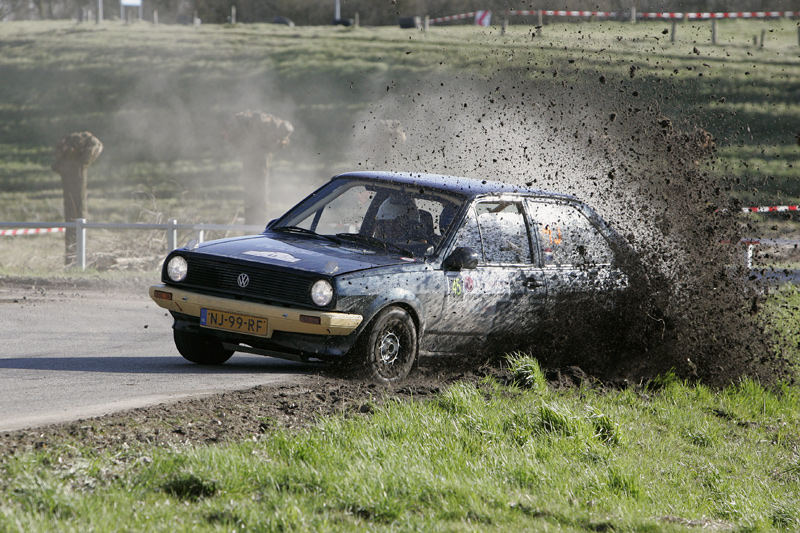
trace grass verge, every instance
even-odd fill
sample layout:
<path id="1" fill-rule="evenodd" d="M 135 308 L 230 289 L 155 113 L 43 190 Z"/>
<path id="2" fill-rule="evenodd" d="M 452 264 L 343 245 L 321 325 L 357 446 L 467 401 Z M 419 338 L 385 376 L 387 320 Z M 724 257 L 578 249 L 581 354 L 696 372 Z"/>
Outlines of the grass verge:
<path id="1" fill-rule="evenodd" d="M 0 531 L 119 530 L 120 524 L 131 531 L 246 530 L 424 530 L 677 531 L 692 527 L 755 531 L 800 528 L 800 454 L 800 392 L 788 385 L 770 391 L 749 380 L 716 391 L 667 377 L 640 389 L 604 390 L 586 386 L 556 390 L 536 385 L 503 385 L 491 377 L 477 383 L 457 382 L 430 400 L 413 402 L 390 401 L 372 407 L 368 416 L 332 416 L 300 432 L 279 429 L 249 440 L 218 445 L 165 448 L 120 446 L 102 451 L 83 448 L 80 443 L 54 443 L 46 449 L 21 453 L 2 460 L 0 488 Z M 535 368 L 536 362 L 517 355 L 516 367 Z"/>

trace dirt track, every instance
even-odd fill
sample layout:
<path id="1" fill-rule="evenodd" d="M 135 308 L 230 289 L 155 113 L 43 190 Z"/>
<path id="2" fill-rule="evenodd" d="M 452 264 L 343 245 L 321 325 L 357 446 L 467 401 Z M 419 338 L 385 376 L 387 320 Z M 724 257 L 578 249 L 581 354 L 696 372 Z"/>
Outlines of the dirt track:
<path id="1" fill-rule="evenodd" d="M 439 385 L 431 381 L 389 389 L 366 383 L 315 375 L 301 377 L 291 384 L 266 385 L 240 391 L 232 391 L 201 398 L 184 400 L 137 409 L 96 418 L 0 434 L 0 454 L 9 454 L 27 449 L 40 449 L 59 444 L 80 443 L 91 448 L 102 449 L 123 445 L 148 444 L 160 445 L 210 443 L 251 438 L 276 427 L 298 428 L 308 425 L 320 416 L 336 413 L 366 414 L 372 412 L 372 402 L 381 402 L 390 397 L 401 399 L 424 398 L 439 390 Z"/>

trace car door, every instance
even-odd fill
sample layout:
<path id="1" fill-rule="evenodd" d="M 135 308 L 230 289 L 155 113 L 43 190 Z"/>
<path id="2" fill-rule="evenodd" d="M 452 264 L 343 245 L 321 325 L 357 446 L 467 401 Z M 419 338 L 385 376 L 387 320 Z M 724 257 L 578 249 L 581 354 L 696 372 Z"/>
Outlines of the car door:
<path id="1" fill-rule="evenodd" d="M 604 235 L 577 206 L 571 203 L 549 199 L 528 199 L 526 205 L 530 214 L 530 224 L 539 244 L 544 274 L 548 284 L 547 313 L 548 331 L 563 339 L 568 337 L 585 339 L 595 335 L 610 327 L 615 317 L 620 293 L 627 287 L 627 277 L 615 264 L 613 251 Z"/>
<path id="2" fill-rule="evenodd" d="M 486 198 L 476 201 L 469 209 L 452 248 L 467 247 L 474 249 L 480 257 L 478 266 L 474 269 L 458 271 L 443 271 L 448 289 L 442 315 L 435 334 L 450 352 L 472 346 L 477 342 L 492 340 L 495 348 L 502 349 L 496 342 L 502 339 L 505 344 L 511 344 L 525 333 L 531 322 L 545 304 L 547 289 L 544 274 L 538 264 L 538 257 L 531 245 L 528 224 L 521 199 Z"/>

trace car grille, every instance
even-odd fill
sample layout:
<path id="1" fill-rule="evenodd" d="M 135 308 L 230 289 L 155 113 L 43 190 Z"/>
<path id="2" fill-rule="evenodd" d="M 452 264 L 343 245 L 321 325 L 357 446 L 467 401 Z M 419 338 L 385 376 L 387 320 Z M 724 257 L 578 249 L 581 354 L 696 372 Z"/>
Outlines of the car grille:
<path id="1" fill-rule="evenodd" d="M 185 254 L 188 264 L 187 278 L 179 285 L 227 295 L 237 295 L 249 300 L 264 302 L 275 301 L 285 303 L 304 305 L 313 305 L 310 298 L 310 287 L 318 277 L 297 272 L 286 272 L 272 269 L 256 263 L 226 259 L 204 257 L 198 254 Z M 239 274 L 246 274 L 249 278 L 249 283 L 243 288 L 238 285 Z"/>

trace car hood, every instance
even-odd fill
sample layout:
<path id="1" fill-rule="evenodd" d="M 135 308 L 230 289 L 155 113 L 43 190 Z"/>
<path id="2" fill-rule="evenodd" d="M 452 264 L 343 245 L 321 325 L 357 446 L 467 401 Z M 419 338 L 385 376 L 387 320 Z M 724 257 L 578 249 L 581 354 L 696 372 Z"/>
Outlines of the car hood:
<path id="1" fill-rule="evenodd" d="M 375 267 L 419 262 L 418 259 L 377 251 L 350 243 L 340 244 L 316 238 L 272 233 L 212 241 L 197 246 L 192 252 L 254 262 L 282 268 L 328 275 L 335 275 L 367 269 Z"/>

